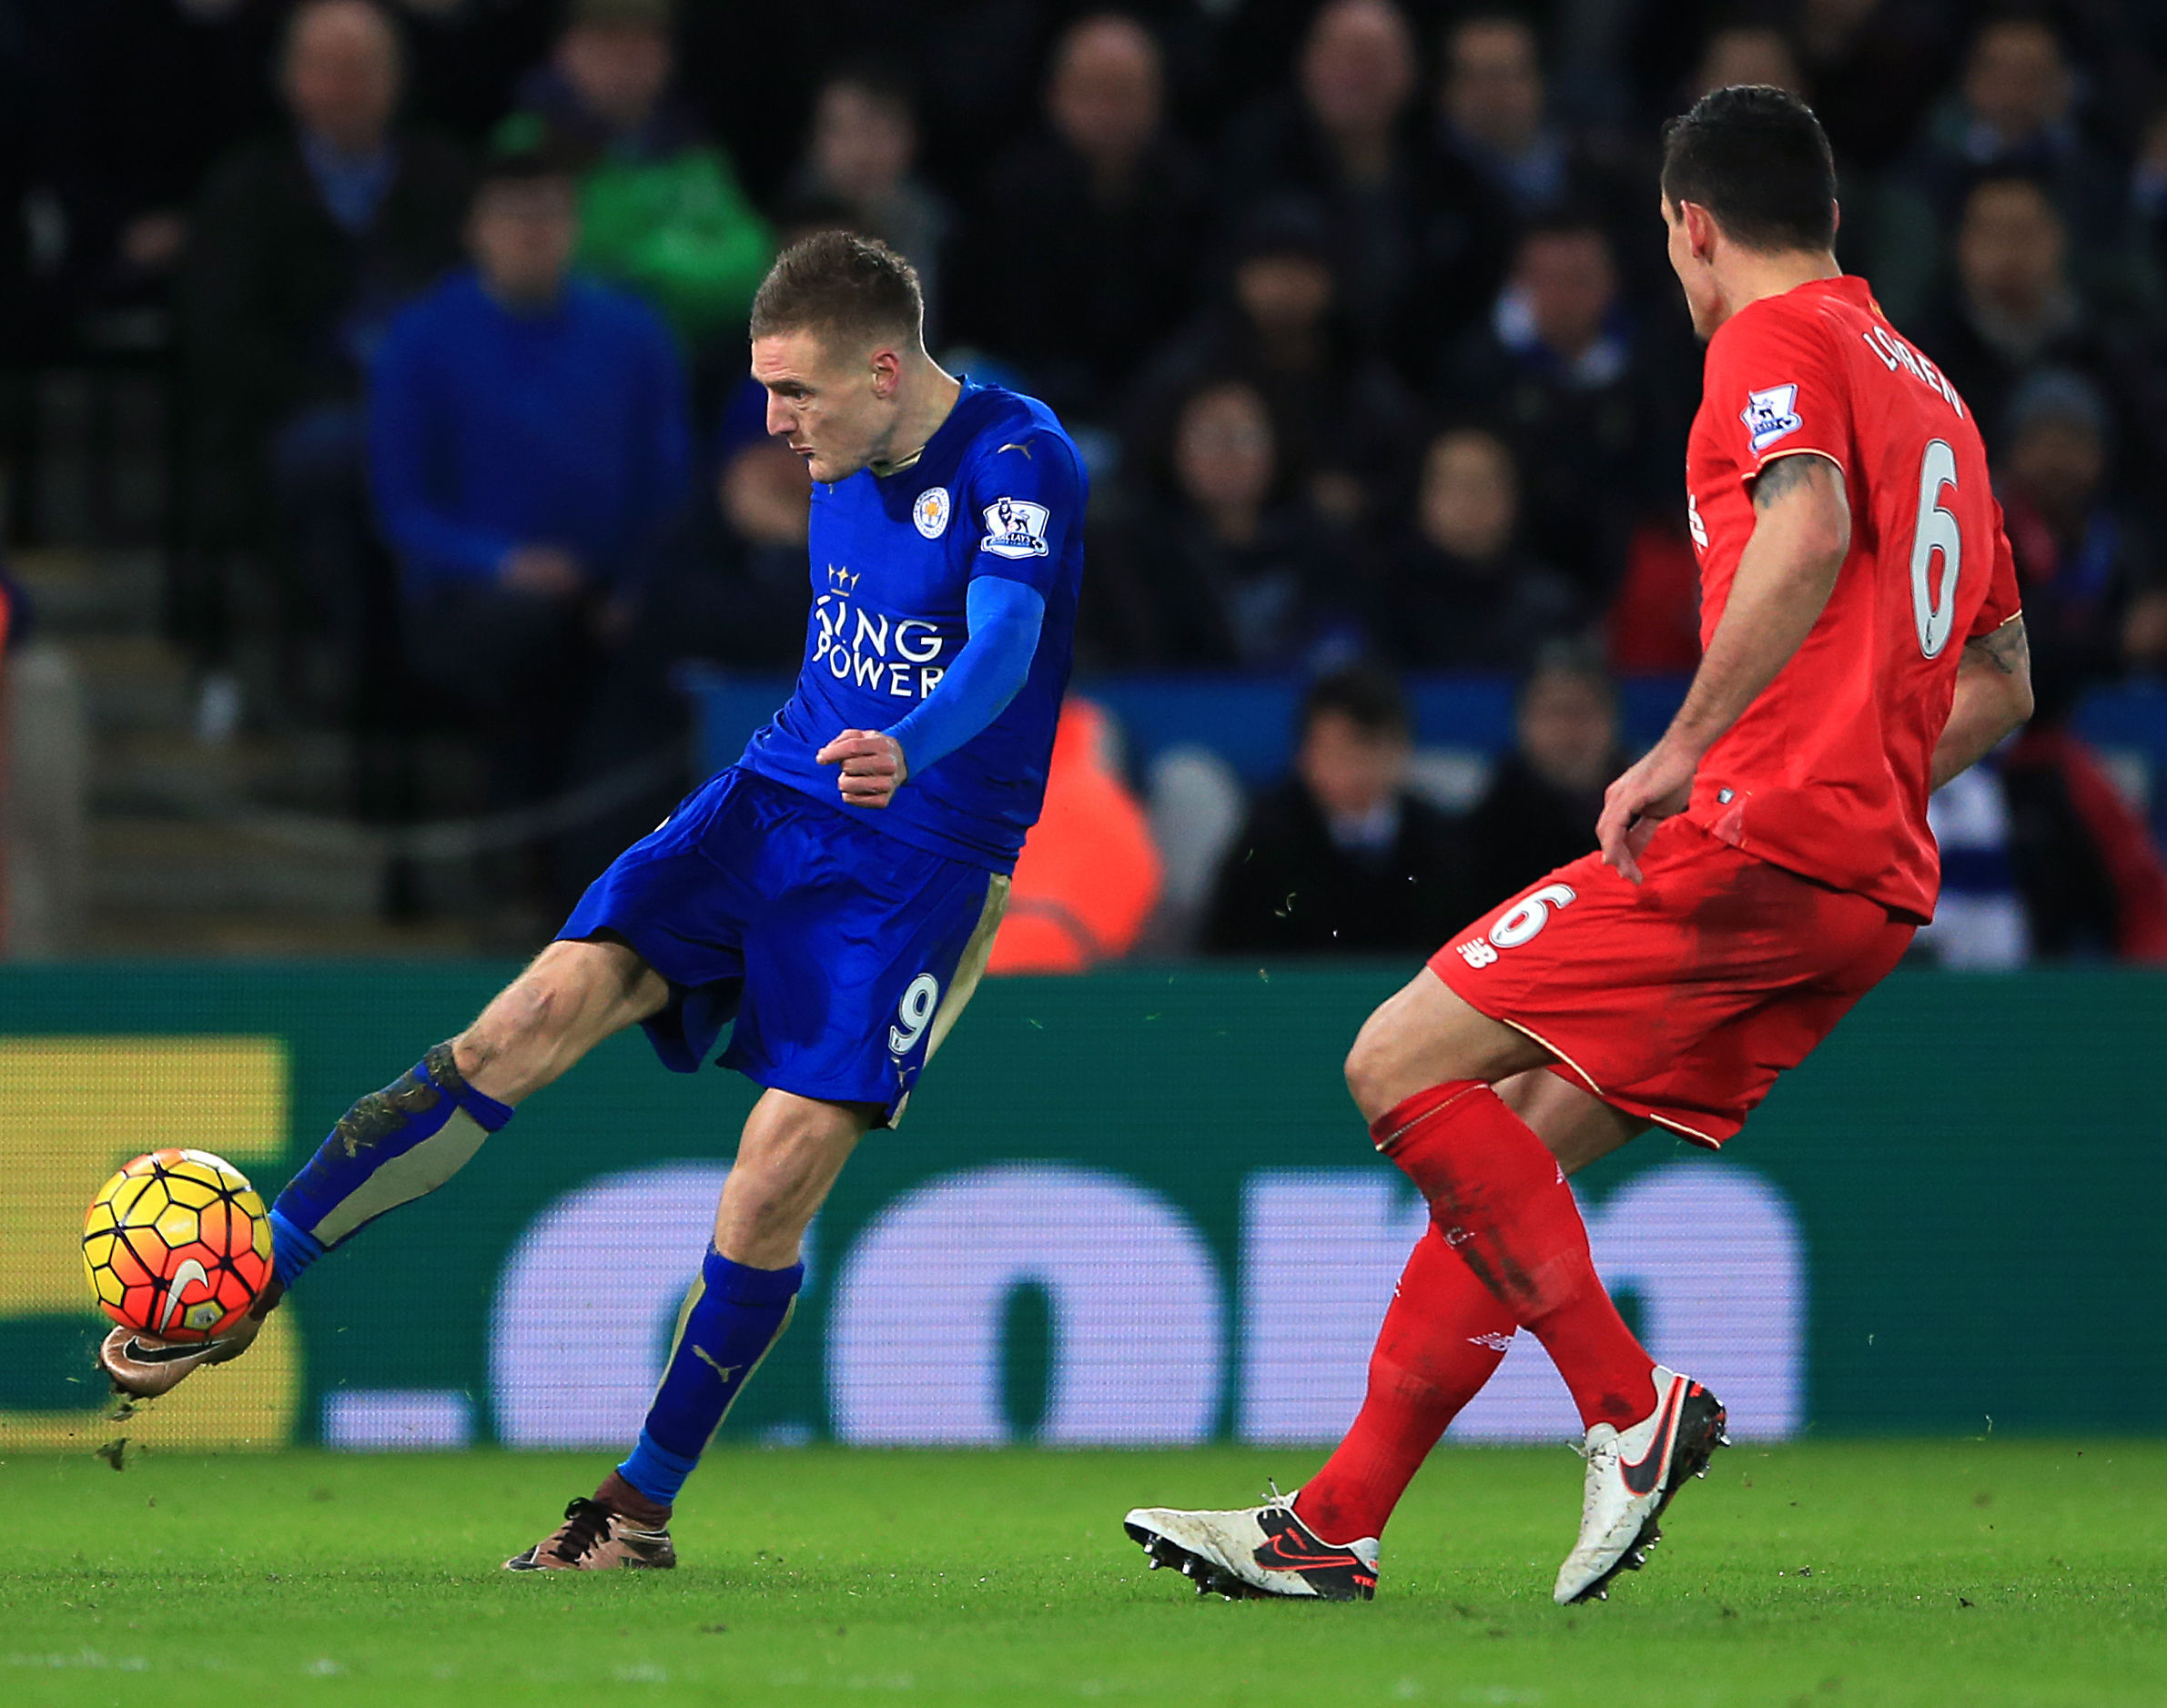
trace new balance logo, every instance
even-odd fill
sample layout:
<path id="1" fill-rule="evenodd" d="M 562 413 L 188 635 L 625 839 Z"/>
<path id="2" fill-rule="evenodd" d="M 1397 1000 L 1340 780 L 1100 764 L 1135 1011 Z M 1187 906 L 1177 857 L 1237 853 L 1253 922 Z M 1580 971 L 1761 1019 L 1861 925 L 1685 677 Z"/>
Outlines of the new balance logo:
<path id="1" fill-rule="evenodd" d="M 1454 945 L 1456 951 L 1472 968 L 1479 969 L 1495 963 L 1499 957 L 1497 949 L 1484 937 L 1479 936 L 1469 941 Z"/>
<path id="2" fill-rule="evenodd" d="M 1514 1339 L 1513 1333 L 1493 1331 L 1468 1338 L 1468 1344 L 1483 1347 L 1500 1353 L 1507 1352 Z"/>

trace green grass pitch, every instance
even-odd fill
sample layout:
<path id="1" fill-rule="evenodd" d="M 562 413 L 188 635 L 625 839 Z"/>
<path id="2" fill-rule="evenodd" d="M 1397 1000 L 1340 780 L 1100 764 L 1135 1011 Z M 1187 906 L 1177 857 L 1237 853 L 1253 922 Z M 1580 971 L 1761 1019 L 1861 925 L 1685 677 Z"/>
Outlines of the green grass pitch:
<path id="1" fill-rule="evenodd" d="M 605 1468 L 602 1456 L 141 1456 L 118 1475 L 92 1458 L 0 1458 L 6 1541 L 0 1574 L 0 1702 L 238 1707 L 390 1703 L 879 1703 L 1583 1704 L 1745 1705 L 2157 1703 L 2167 1701 L 2167 1595 L 2162 1592 L 2167 1443 L 1974 1440 L 1732 1448 L 1679 1497 L 1650 1569 L 1623 1579 L 1607 1605 L 1555 1610 L 1547 1591 L 1577 1519 L 1578 1463 L 1563 1450 L 1444 1450 L 1423 1470 L 1387 1539 L 1380 1600 L 1366 1606 L 1200 1601 L 1176 1573 L 1150 1573 L 1119 1523 L 1133 1503 L 1235 1504 L 1309 1470 L 1314 1453 L 1221 1449 L 1177 1453 L 929 1453 L 717 1450 L 689 1490 L 674 1529 L 686 1566 L 673 1573 L 507 1575 L 498 1568 Z"/>

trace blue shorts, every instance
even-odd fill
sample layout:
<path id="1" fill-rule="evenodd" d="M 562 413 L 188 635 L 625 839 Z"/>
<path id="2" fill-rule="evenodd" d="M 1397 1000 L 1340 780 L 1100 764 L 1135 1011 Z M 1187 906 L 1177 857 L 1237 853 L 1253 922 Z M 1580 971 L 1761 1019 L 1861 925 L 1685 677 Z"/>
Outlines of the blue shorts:
<path id="1" fill-rule="evenodd" d="M 981 976 L 1008 888 L 1006 877 L 884 836 L 859 812 L 831 804 L 734 767 L 703 783 L 662 826 L 625 851 L 587 890 L 558 936 L 580 941 L 607 931 L 622 937 L 670 984 L 669 1006 L 643 1024 L 661 1060 L 676 1072 L 697 1072 L 728 1022 L 735 1026 L 720 1062 L 765 1086 L 823 1100 L 880 1105 L 891 1121 Z"/>

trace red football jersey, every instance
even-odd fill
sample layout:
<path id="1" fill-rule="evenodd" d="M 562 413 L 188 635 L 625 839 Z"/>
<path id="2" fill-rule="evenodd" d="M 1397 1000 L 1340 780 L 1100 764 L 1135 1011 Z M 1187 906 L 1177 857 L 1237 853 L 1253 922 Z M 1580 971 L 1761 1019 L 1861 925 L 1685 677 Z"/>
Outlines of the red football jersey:
<path id="1" fill-rule="evenodd" d="M 1962 645 L 2019 614 L 2019 586 L 1980 434 L 1970 411 L 1935 366 L 1887 323 L 1863 278 L 1844 277 L 1808 283 L 1743 308 L 1716 331 L 1706 352 L 1703 399 L 1687 446 L 1688 512 L 1701 571 L 1703 646 L 1714 634 L 1755 521 L 1750 485 L 1768 461 L 1799 453 L 1825 456 L 1842 470 L 1852 518 L 1851 545 L 1827 607 L 1796 655 L 1702 761 L 1688 816 L 1741 851 L 1922 919 L 1930 917 L 1939 884 L 1939 854 L 1926 818 L 1932 753 L 1949 715 Z"/>

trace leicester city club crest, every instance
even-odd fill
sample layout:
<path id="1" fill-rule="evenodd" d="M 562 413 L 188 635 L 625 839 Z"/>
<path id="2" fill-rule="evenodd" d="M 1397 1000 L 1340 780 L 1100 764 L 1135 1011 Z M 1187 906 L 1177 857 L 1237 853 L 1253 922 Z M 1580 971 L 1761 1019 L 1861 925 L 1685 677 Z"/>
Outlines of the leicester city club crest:
<path id="1" fill-rule="evenodd" d="M 952 505 L 948 492 L 945 487 L 933 487 L 922 492 L 914 503 L 912 514 L 915 525 L 923 537 L 930 540 L 938 538 L 945 531 L 949 521 Z"/>

